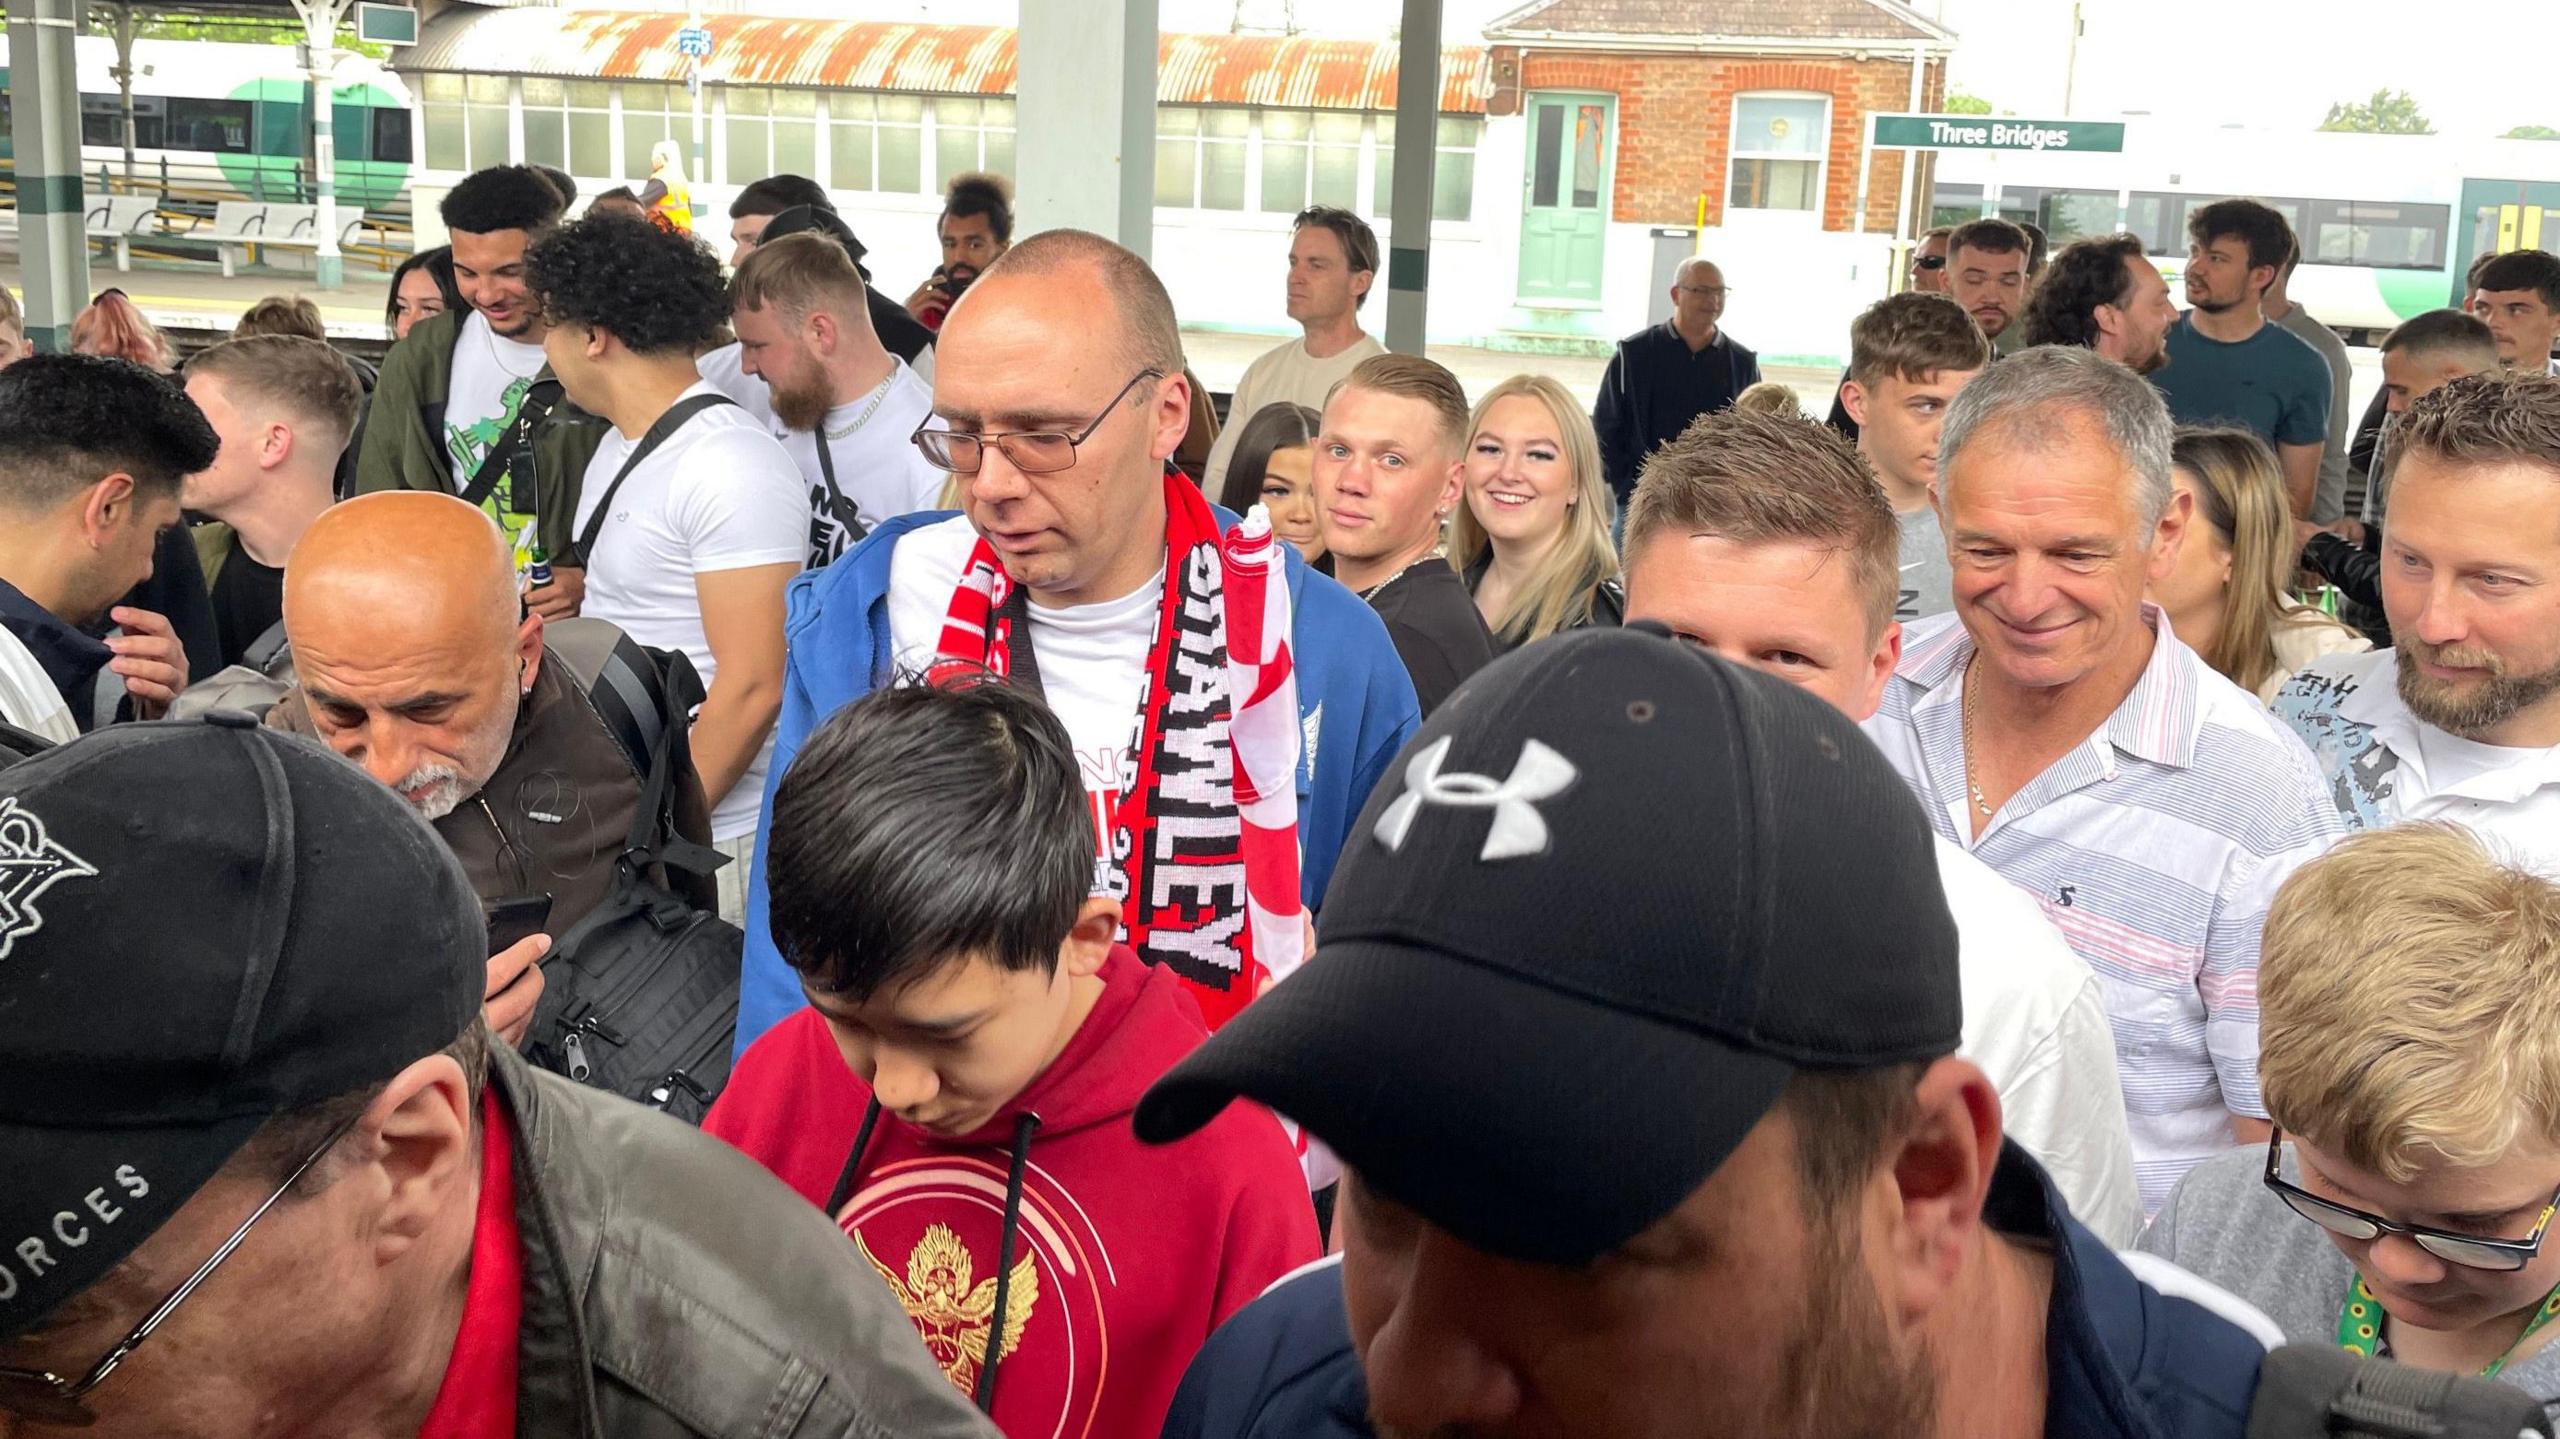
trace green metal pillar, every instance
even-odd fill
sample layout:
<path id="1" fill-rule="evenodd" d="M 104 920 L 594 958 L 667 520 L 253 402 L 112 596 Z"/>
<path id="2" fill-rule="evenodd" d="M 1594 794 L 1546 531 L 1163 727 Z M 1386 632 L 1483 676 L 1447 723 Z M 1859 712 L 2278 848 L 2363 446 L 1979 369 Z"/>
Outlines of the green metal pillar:
<path id="1" fill-rule="evenodd" d="M 1423 355 L 1436 170 L 1436 140 L 1440 103 L 1441 0 L 1403 0 L 1387 263 L 1388 301 L 1384 342 L 1394 352 Z"/>

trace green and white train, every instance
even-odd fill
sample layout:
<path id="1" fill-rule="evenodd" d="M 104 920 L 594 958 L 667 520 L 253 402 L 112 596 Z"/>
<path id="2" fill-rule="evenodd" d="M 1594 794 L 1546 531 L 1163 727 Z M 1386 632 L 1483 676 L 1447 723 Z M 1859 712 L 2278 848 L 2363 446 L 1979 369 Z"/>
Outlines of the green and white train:
<path id="1" fill-rule="evenodd" d="M 2524 248 L 2560 249 L 2560 143 L 2213 128 L 2133 116 L 2123 154 L 1949 152 L 1938 157 L 1931 203 L 1935 222 L 1948 225 L 1991 213 L 2040 225 L 2056 246 L 2081 236 L 2123 230 L 2142 236 L 2148 253 L 2175 285 L 2187 256 L 2186 219 L 2192 208 L 2230 195 L 2255 196 L 2283 212 L 2301 240 L 2305 258 L 2289 290 L 2293 299 L 2331 328 L 2373 338 L 2414 314 L 2458 302 L 2464 273 L 2475 255 Z"/>
<path id="2" fill-rule="evenodd" d="M 309 149 L 309 85 L 296 66 L 296 48 L 286 45 L 143 39 L 134 42 L 133 177 L 142 183 L 215 196 L 290 202 L 309 201 L 314 188 Z M 413 162 L 413 115 L 408 88 L 397 76 L 367 58 L 342 59 L 334 86 L 335 184 L 338 203 L 374 207 L 388 204 L 406 188 Z M 111 72 L 116 51 L 107 37 L 81 36 L 75 42 L 81 105 L 83 170 L 93 186 L 102 175 L 124 175 L 124 105 Z M 10 73 L 0 59 L 0 162 L 13 162 Z M 0 34 L 0 58 L 6 55 L 6 36 Z"/>

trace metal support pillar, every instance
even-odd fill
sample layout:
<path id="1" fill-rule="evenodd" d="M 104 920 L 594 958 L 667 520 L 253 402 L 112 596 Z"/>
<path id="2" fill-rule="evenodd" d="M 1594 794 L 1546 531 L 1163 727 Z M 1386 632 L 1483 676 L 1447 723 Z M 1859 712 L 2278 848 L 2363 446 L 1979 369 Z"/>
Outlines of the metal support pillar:
<path id="1" fill-rule="evenodd" d="M 343 286 L 343 258 L 339 245 L 339 224 L 335 197 L 334 70 L 340 53 L 335 47 L 336 31 L 352 0 L 294 0 L 295 8 L 304 23 L 308 59 L 314 163 L 314 192 L 316 237 L 315 285 L 322 290 L 336 290 Z"/>
<path id="2" fill-rule="evenodd" d="M 1388 302 L 1384 343 L 1397 353 L 1423 354 L 1436 169 L 1436 137 L 1439 112 L 1442 0 L 1403 0 L 1397 92 L 1387 280 Z"/>
<path id="3" fill-rule="evenodd" d="M 690 162 L 687 168 L 687 209 L 683 217 L 688 229 L 700 221 L 701 212 L 693 190 L 709 181 L 709 168 L 706 161 L 703 80 L 705 55 L 688 55 L 687 82 L 691 106 Z M 698 30 L 703 28 L 700 0 L 691 0 L 688 6 L 687 27 Z"/>
<path id="4" fill-rule="evenodd" d="M 87 301 L 89 285 L 78 90 L 74 44 L 81 0 L 6 0 L 10 44 L 12 115 L 26 336 L 38 350 L 58 352 L 68 348 L 70 323 Z"/>
<path id="5" fill-rule="evenodd" d="M 1151 256 L 1154 206 L 1158 30 L 1158 0 L 1034 0 L 1021 6 L 1018 40 L 1016 175 L 1017 235 L 1058 228 L 1083 228 L 1114 239 L 1143 257 Z"/>

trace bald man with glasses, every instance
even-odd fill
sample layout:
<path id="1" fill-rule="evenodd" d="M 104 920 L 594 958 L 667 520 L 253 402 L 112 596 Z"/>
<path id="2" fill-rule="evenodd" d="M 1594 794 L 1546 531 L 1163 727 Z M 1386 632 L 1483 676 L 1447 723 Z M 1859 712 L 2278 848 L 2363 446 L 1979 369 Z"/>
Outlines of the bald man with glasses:
<path id="1" fill-rule="evenodd" d="M 783 776 L 803 740 L 835 709 L 882 685 L 985 669 L 1038 693 L 1062 720 L 1080 758 L 1097 831 L 1094 891 L 1122 902 L 1124 938 L 1145 961 L 1174 968 L 1214 1026 L 1252 997 L 1228 722 L 1236 701 L 1224 691 L 1227 603 L 1217 554 L 1221 534 L 1237 522 L 1166 466 L 1188 427 L 1192 399 L 1171 299 L 1137 255 L 1090 233 L 1054 230 L 1016 244 L 955 303 L 938 340 L 932 412 L 911 437 L 926 462 L 954 477 L 962 510 L 891 518 L 831 569 L 796 581 L 788 597 L 789 657 L 771 775 Z M 1348 591 L 1285 554 L 1301 735 L 1296 814 L 1306 904 L 1320 898 L 1345 831 L 1419 716 L 1412 687 L 1379 618 Z M 760 858 L 751 874 L 740 1048 L 804 1003 L 801 986 L 770 940 L 771 896 Z"/>

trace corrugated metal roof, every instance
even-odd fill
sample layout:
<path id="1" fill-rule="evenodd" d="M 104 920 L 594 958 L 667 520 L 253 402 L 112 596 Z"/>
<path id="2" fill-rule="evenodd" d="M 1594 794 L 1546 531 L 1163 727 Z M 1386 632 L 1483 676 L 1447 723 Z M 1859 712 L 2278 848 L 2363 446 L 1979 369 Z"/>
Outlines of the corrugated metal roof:
<path id="1" fill-rule="evenodd" d="M 704 73 L 712 83 L 1009 96 L 1017 88 L 1016 33 L 1007 27 L 705 16 L 715 46 Z M 523 75 L 681 82 L 686 62 L 675 46 L 683 15 L 546 9 L 462 10 L 449 12 L 426 25 L 419 44 L 394 61 L 398 71 Z M 1248 105 L 1392 111 L 1399 65 L 1396 43 L 1300 37 L 1167 35 L 1160 38 L 1159 103 Z M 1440 109 L 1452 113 L 1480 113 L 1487 52 L 1482 47 L 1449 47 L 1442 51 Z"/>

